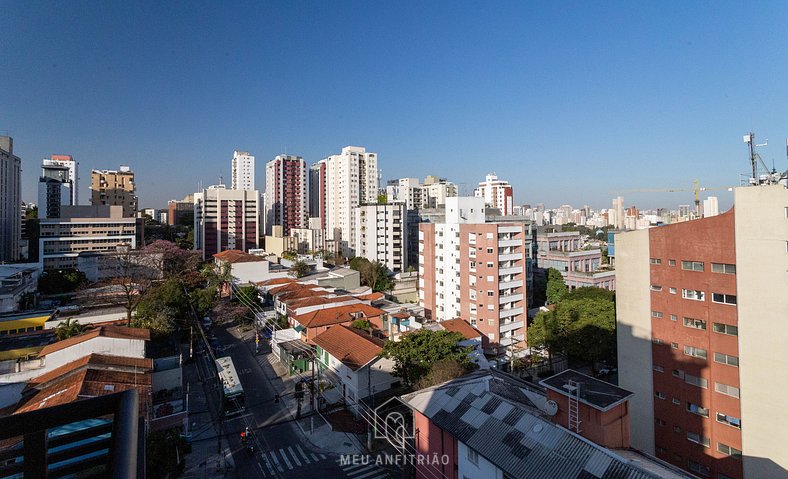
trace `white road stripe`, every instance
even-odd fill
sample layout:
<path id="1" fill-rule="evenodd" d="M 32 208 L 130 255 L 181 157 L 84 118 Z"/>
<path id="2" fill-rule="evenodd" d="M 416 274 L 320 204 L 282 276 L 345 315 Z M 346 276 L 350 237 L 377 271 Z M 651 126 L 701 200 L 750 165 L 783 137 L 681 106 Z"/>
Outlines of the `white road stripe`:
<path id="1" fill-rule="evenodd" d="M 323 454 L 319 454 L 320 458 L 324 460 L 328 457 L 327 456 Z"/>
<path id="2" fill-rule="evenodd" d="M 287 448 L 298 467 L 301 467 L 302 464 L 301 463 L 298 458 L 298 457 L 292 448 L 293 447 L 288 446 L 288 448 Z"/>
<path id="3" fill-rule="evenodd" d="M 272 459 L 275 465 L 279 472 L 284 472 L 284 471 L 277 458 L 273 450 L 268 452 L 269 455 Z"/>
<path id="4" fill-rule="evenodd" d="M 365 469 L 367 465 L 361 464 L 346 464 L 341 466 L 344 472 L 349 473 L 355 469 L 358 470 Z"/>
<path id="5" fill-rule="evenodd" d="M 318 462 L 319 460 L 317 456 L 313 453 L 310 453 L 310 456 L 313 458 L 314 462 Z"/>
<path id="6" fill-rule="evenodd" d="M 362 479 L 366 478 L 371 479 L 371 476 L 380 473 L 380 471 L 373 467 L 372 469 L 365 472 L 363 472 L 359 475 L 356 475 L 352 477 L 355 479 Z"/>
<path id="7" fill-rule="evenodd" d="M 279 449 L 279 452 L 282 456 L 287 466 L 288 470 L 290 470 L 292 469 L 292 465 L 289 460 L 287 455 L 283 449 Z"/>
<path id="8" fill-rule="evenodd" d="M 272 476 L 276 475 L 276 470 L 272 467 L 271 462 L 265 454 L 262 454 L 261 456 L 265 463 L 267 469 Z"/>
<path id="9" fill-rule="evenodd" d="M 302 449 L 300 445 L 297 445 L 296 449 L 303 458 L 306 464 L 310 464 L 311 463 L 308 458 L 307 456 Z"/>

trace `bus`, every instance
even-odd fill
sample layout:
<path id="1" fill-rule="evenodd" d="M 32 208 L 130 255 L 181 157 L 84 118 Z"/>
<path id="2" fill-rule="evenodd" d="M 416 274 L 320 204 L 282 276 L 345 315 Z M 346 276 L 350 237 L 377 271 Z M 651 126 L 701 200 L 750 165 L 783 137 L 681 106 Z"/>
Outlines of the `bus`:
<path id="1" fill-rule="evenodd" d="M 245 398 L 243 389 L 231 357 L 227 356 L 216 359 L 216 364 L 218 375 L 223 387 L 222 392 L 222 411 L 225 416 L 229 416 L 242 413 L 245 409 Z"/>

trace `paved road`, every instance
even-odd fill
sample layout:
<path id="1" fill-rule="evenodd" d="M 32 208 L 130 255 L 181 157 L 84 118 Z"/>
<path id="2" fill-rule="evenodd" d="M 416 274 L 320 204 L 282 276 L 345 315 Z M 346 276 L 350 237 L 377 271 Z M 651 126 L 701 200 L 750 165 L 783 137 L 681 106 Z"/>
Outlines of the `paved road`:
<path id="1" fill-rule="evenodd" d="M 243 342 L 223 328 L 216 328 L 215 335 L 226 348 L 222 354 L 231 356 L 246 396 L 246 412 L 240 416 L 228 418 L 223 421 L 223 428 L 233 454 L 236 476 L 242 478 L 265 477 L 311 479 L 322 479 L 338 477 L 353 479 L 381 479 L 389 477 L 383 469 L 371 464 L 360 466 L 340 465 L 339 455 L 313 449 L 293 420 L 293 416 L 284 406 L 283 402 L 274 402 L 275 391 L 272 381 L 280 381 L 277 377 L 270 378 L 254 353 L 254 343 L 250 340 Z M 257 448 L 254 454 L 249 454 L 239 435 L 248 426 L 254 431 Z M 261 349 L 261 354 L 269 351 Z"/>

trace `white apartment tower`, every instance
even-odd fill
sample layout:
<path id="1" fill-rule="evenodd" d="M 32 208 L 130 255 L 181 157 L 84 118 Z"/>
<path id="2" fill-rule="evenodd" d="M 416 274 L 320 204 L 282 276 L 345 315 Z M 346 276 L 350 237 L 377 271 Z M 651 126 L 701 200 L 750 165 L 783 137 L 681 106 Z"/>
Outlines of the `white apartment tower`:
<path id="1" fill-rule="evenodd" d="M 255 190 L 255 169 L 254 165 L 255 157 L 248 152 L 235 150 L 233 155 L 232 162 L 232 168 L 231 189 L 236 190 Z"/>
<path id="2" fill-rule="evenodd" d="M 407 211 L 404 203 L 391 203 L 389 204 L 360 206 L 354 209 L 356 255 L 366 258 L 371 261 L 378 261 L 392 271 L 401 271 L 407 266 Z"/>
<path id="3" fill-rule="evenodd" d="M 474 191 L 474 196 L 484 198 L 485 204 L 489 207 L 496 208 L 500 210 L 503 216 L 511 215 L 513 207 L 513 191 L 512 187 L 507 181 L 499 180 L 495 173 L 491 173 L 486 176 L 485 182 L 480 182 L 478 187 Z"/>
<path id="4" fill-rule="evenodd" d="M 222 251 L 235 249 L 245 251 L 258 248 L 260 233 L 259 228 L 260 206 L 260 196 L 257 190 L 236 190 L 228 189 L 223 185 L 215 185 L 194 194 L 194 249 L 202 251 L 203 259 L 210 258 L 215 254 Z"/>
<path id="5" fill-rule="evenodd" d="M 367 152 L 364 147 L 348 146 L 343 148 L 341 154 L 328 156 L 319 163 L 325 163 L 325 226 L 327 239 L 339 240 L 341 244 L 340 252 L 345 256 L 350 256 L 354 255 L 355 225 L 353 219 L 353 208 L 363 204 L 372 204 L 377 203 L 378 190 L 378 158 L 376 153 Z"/>
<path id="6" fill-rule="evenodd" d="M 71 155 L 53 154 L 48 160 L 44 159 L 42 163 L 43 167 L 54 166 L 66 167 L 68 170 L 68 174 L 67 181 L 63 182 L 68 184 L 70 197 L 67 201 L 64 198 L 64 204 L 76 206 L 79 205 L 78 184 L 79 177 L 78 174 L 78 162 L 74 160 Z"/>
<path id="7" fill-rule="evenodd" d="M 709 196 L 707 199 L 703 200 L 703 216 L 708 217 L 715 216 L 719 214 L 719 207 L 718 198 L 715 196 Z"/>

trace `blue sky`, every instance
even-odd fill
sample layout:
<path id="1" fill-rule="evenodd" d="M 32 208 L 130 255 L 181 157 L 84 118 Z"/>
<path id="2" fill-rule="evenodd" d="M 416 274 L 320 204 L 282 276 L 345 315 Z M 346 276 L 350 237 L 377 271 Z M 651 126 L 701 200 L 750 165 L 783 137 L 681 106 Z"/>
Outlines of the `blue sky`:
<path id="1" fill-rule="evenodd" d="M 615 192 L 635 188 L 690 188 L 696 176 L 706 186 L 734 185 L 749 167 L 742 135 L 751 130 L 770 143 L 760 155 L 786 170 L 785 141 L 788 132 L 788 3 L 780 1 L 750 4 L 727 2 L 248 2 L 52 2 L 4 0 L 0 17 L 0 134 L 10 134 L 23 161 L 23 199 L 34 200 L 40 159 L 52 153 L 73 154 L 80 162 L 83 200 L 88 197 L 89 170 L 128 164 L 136 171 L 141 207 L 159 207 L 229 173 L 233 149 L 250 150 L 257 158 L 257 184 L 262 190 L 264 163 L 280 152 L 301 155 L 311 164 L 351 143 L 377 152 L 384 179 L 435 174 L 466 185 L 467 192 L 491 170 L 514 184 L 516 203 L 608 207 Z M 627 205 L 675 207 L 692 201 L 692 193 L 638 194 L 624 194 Z M 730 205 L 730 194 L 720 192 L 721 205 Z"/>

